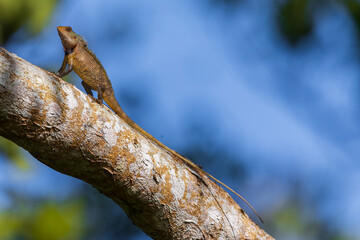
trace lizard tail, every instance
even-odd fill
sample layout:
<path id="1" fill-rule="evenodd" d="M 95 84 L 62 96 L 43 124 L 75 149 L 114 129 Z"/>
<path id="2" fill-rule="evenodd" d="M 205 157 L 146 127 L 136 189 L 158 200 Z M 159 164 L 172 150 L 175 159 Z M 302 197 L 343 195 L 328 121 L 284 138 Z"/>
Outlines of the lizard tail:
<path id="1" fill-rule="evenodd" d="M 137 130 L 142 129 L 136 123 L 131 120 L 123 110 L 117 101 L 114 94 L 104 95 L 104 100 L 115 113 L 121 118 L 129 125 Z M 141 130 L 140 132 L 142 132 Z"/>
<path id="2" fill-rule="evenodd" d="M 161 147 L 172 153 L 174 152 L 174 151 L 170 149 L 163 144 L 151 135 L 144 130 L 138 125 L 133 121 L 131 119 L 123 110 L 117 101 L 113 93 L 108 95 L 104 96 L 104 100 L 114 112 L 130 126 L 138 132 L 140 133 L 147 138 Z"/>
<path id="3" fill-rule="evenodd" d="M 216 182 L 220 184 L 224 187 L 230 191 L 235 194 L 247 204 L 257 216 L 260 220 L 263 224 L 264 223 L 263 220 L 257 212 L 247 200 L 239 194 L 225 184 L 208 173 L 204 171 L 207 176 L 208 176 Z"/>
<path id="4" fill-rule="evenodd" d="M 260 220 L 263 223 L 262 219 L 254 208 L 239 194 L 222 182 L 203 170 L 199 168 L 196 164 L 192 162 L 188 159 L 175 151 L 169 148 L 151 135 L 144 130 L 134 122 L 127 115 L 123 110 L 117 101 L 114 95 L 115 94 L 110 94 L 103 97 L 105 101 L 114 112 L 118 115 L 129 125 L 144 136 L 162 148 L 166 150 L 170 153 L 181 159 L 187 163 L 192 169 L 196 169 L 199 173 L 199 171 L 206 175 L 230 191 L 235 194 L 241 199 L 250 207 Z"/>

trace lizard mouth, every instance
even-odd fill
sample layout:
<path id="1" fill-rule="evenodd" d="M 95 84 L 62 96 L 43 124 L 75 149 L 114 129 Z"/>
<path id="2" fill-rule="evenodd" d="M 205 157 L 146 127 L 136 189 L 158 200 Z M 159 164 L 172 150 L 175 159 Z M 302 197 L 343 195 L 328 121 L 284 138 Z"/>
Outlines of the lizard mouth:
<path id="1" fill-rule="evenodd" d="M 64 36 L 62 33 L 62 29 L 60 28 L 63 28 L 59 26 L 58 28 L 57 26 L 57 31 L 59 36 L 62 41 L 63 41 L 65 37 Z"/>

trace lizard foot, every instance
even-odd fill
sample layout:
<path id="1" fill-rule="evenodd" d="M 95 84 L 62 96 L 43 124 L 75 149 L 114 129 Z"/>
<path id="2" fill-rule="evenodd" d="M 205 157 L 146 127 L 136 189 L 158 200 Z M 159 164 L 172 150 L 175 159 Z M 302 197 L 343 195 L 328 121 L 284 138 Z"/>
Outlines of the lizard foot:
<path id="1" fill-rule="evenodd" d="M 52 72 L 52 73 L 61 78 L 64 76 L 58 72 Z"/>
<path id="2" fill-rule="evenodd" d="M 92 101 L 96 102 L 101 105 L 103 103 L 102 100 L 96 98 L 90 95 L 87 96 L 91 96 L 89 97 L 93 100 Z"/>

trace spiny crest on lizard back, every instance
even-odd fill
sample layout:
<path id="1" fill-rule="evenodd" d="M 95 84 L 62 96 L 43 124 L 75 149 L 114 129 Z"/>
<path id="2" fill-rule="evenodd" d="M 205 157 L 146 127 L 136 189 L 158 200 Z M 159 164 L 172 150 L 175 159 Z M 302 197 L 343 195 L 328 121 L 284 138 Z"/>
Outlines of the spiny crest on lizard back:
<path id="1" fill-rule="evenodd" d="M 88 44 L 86 39 L 80 35 L 74 32 L 76 35 L 80 43 L 84 46 L 86 51 L 93 57 L 103 70 L 105 70 L 100 61 L 96 56 L 93 51 L 89 48 L 88 49 Z"/>
<path id="2" fill-rule="evenodd" d="M 79 41 L 86 47 L 88 46 L 88 44 L 85 38 L 80 35 L 75 33 L 77 36 Z"/>

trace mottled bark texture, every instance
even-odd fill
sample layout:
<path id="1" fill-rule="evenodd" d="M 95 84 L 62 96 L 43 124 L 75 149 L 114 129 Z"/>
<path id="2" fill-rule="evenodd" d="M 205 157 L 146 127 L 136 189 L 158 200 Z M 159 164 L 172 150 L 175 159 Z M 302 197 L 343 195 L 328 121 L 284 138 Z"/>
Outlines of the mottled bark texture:
<path id="1" fill-rule="evenodd" d="M 147 234 L 155 239 L 273 239 L 251 221 L 243 211 L 224 190 L 205 176 L 203 182 L 181 161 L 148 140 L 125 124 L 118 116 L 106 107 L 100 105 L 75 87 L 52 74 L 0 48 L 0 135 L 14 142 L 25 149 L 41 162 L 55 170 L 82 180 L 90 184 L 122 207 L 130 219 Z"/>

